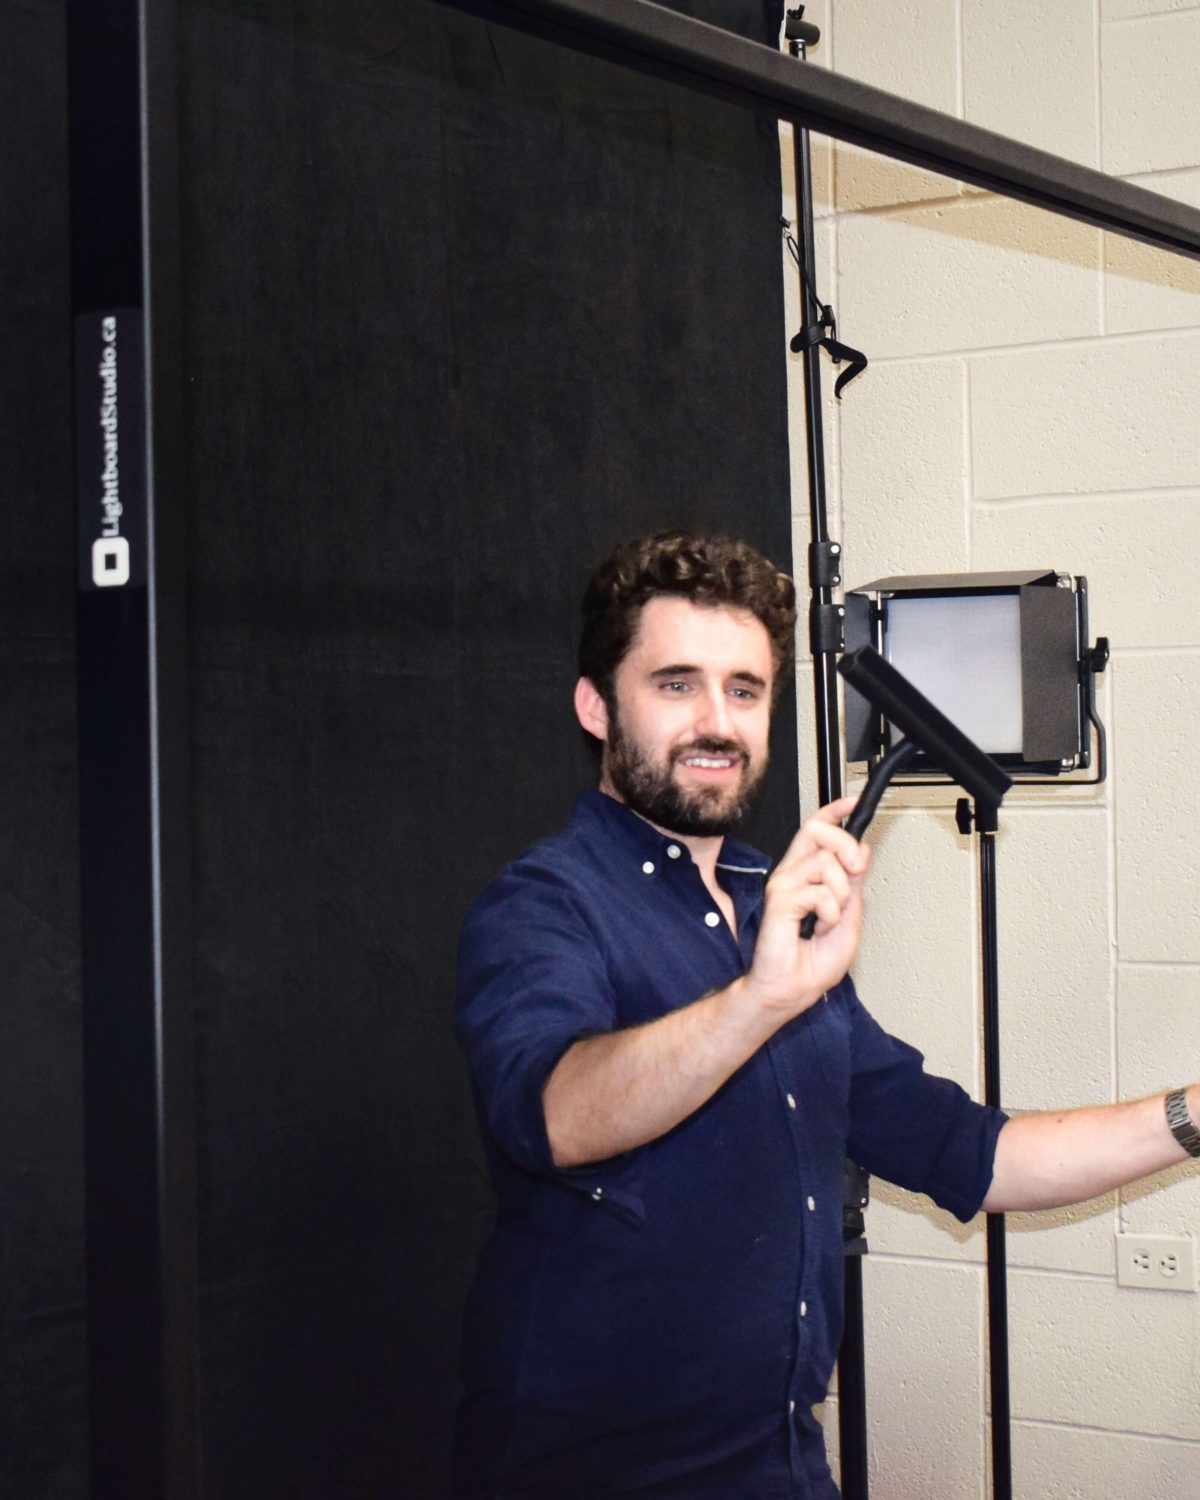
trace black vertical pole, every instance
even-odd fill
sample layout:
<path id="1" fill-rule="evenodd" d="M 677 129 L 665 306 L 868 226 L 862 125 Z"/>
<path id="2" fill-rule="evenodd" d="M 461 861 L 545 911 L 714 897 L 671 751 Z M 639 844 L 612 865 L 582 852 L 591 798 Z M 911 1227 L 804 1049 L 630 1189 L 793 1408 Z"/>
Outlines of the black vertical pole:
<path id="1" fill-rule="evenodd" d="M 833 606 L 832 580 L 841 575 L 823 564 L 823 554 L 829 546 L 819 345 L 803 340 L 801 351 L 805 399 L 805 422 L 810 509 L 810 641 L 812 654 L 817 745 L 818 800 L 821 806 L 843 794 L 843 785 L 836 664 L 838 655 L 827 626 Z M 844 1257 L 844 1324 L 838 1359 L 838 1408 L 841 1485 L 844 1500 L 868 1500 L 868 1463 L 862 1261 L 866 1243 L 860 1236 Z M 809 287 L 817 285 L 810 132 L 793 125 L 797 234 L 802 330 L 819 314 L 809 304 Z M 807 45 L 820 34 L 801 20 L 803 7 L 788 12 L 787 27 L 790 55 L 803 62 Z"/>
<path id="2" fill-rule="evenodd" d="M 987 1291 L 993 1487 L 993 1500 L 1012 1500 L 1005 1221 L 1003 1213 L 987 1215 Z M 999 1027 L 998 935 L 996 891 L 995 817 L 976 805 L 976 822 L 979 846 L 984 1037 L 985 1101 L 998 1109 L 1001 1103 Z"/>
<path id="3" fill-rule="evenodd" d="M 819 648 L 820 628 L 814 618 L 811 631 L 817 735 L 819 803 L 823 805 L 843 794 L 836 665 L 837 651 Z M 805 397 L 805 424 L 810 506 L 810 532 L 813 550 L 829 542 L 826 494 L 820 356 L 820 346 L 811 343 L 801 350 Z M 808 285 L 816 285 L 810 132 L 797 127 L 793 130 L 797 207 L 797 243 L 800 260 L 802 327 L 816 314 L 808 305 Z M 812 615 L 832 605 L 832 590 L 824 581 L 812 576 Z"/>
<path id="4" fill-rule="evenodd" d="M 850 1253 L 844 1257 L 844 1326 L 838 1361 L 838 1395 L 840 1480 L 843 1500 L 867 1500 L 869 1482 L 866 1416 L 865 1337 L 862 1269 L 863 1255 Z"/>
<path id="5" fill-rule="evenodd" d="M 194 1159 L 191 1060 L 184 533 L 180 454 L 174 0 L 69 0 L 67 8 L 70 206 L 78 555 L 78 681 L 81 793 L 85 1149 L 91 1500 L 193 1500 L 197 1496 Z"/>

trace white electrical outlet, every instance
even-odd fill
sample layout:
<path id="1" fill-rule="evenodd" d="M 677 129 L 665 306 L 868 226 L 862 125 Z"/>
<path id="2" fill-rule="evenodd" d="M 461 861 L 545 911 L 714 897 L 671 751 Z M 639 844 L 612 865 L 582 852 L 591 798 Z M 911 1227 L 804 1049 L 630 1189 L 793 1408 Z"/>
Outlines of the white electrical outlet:
<path id="1" fill-rule="evenodd" d="M 1117 1234 L 1117 1285 L 1168 1291 L 1196 1292 L 1196 1266 L 1194 1240 L 1190 1237 Z"/>

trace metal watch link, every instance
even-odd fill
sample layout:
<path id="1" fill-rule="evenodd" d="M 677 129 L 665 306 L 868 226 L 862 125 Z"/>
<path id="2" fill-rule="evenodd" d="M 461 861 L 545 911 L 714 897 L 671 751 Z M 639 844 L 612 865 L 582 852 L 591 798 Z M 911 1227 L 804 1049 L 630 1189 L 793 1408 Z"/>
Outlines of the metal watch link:
<path id="1" fill-rule="evenodd" d="M 1200 1131 L 1191 1118 L 1187 1103 L 1187 1090 L 1181 1087 L 1166 1096 L 1166 1117 L 1170 1130 L 1178 1142 L 1191 1156 L 1200 1158 Z"/>

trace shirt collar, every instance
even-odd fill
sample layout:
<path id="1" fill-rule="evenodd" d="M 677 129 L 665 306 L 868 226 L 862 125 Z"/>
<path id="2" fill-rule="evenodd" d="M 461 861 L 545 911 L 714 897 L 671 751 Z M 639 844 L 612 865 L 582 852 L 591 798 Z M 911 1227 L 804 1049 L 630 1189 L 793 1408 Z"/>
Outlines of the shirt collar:
<path id="1" fill-rule="evenodd" d="M 580 795 L 576 805 L 576 817 L 594 827 L 613 843 L 620 852 L 641 863 L 648 860 L 659 864 L 665 859 L 691 861 L 691 854 L 684 842 L 661 832 L 622 803 L 598 790 L 590 790 Z M 770 861 L 761 852 L 742 842 L 725 837 L 717 861 L 718 868 L 738 874 L 761 876 L 769 873 Z M 672 857 L 671 848 L 679 852 Z"/>

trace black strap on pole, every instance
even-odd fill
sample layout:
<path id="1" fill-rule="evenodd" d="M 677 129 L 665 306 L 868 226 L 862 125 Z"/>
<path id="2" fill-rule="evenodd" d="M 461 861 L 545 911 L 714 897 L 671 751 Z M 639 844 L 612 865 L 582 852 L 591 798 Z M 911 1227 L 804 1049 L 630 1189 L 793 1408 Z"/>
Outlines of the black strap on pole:
<path id="1" fill-rule="evenodd" d="M 814 315 L 816 322 L 804 324 L 790 342 L 791 352 L 799 353 L 812 347 L 824 347 L 836 366 L 847 360 L 848 368 L 840 374 L 835 382 L 834 395 L 840 401 L 843 390 L 868 364 L 866 356 L 837 339 L 836 319 L 832 306 L 821 302 L 812 277 L 811 262 L 802 257 L 787 220 L 782 219 L 787 245 L 795 260 L 801 277 L 803 316 Z"/>
<path id="2" fill-rule="evenodd" d="M 844 644 L 844 610 L 833 602 L 833 589 L 842 581 L 841 548 L 828 536 L 821 388 L 820 349 L 836 342 L 832 310 L 823 308 L 815 292 L 815 248 L 810 136 L 807 128 L 793 127 L 797 233 L 787 239 L 801 276 L 802 328 L 791 348 L 802 356 L 810 509 L 809 583 L 811 588 L 810 623 L 817 738 L 818 801 L 823 805 L 843 794 L 836 663 Z M 869 1196 L 867 1173 L 847 1162 L 844 1213 L 844 1329 L 838 1364 L 838 1402 L 841 1481 L 844 1500 L 868 1500 L 865 1372 L 861 1260 L 867 1249 L 862 1214 Z M 802 21 L 803 6 L 787 12 L 786 31 L 791 56 L 803 61 L 808 47 L 819 39 L 818 28 Z M 854 351 L 829 347 L 832 357 L 854 357 Z M 839 379 L 837 393 L 858 370 L 854 368 Z"/>

